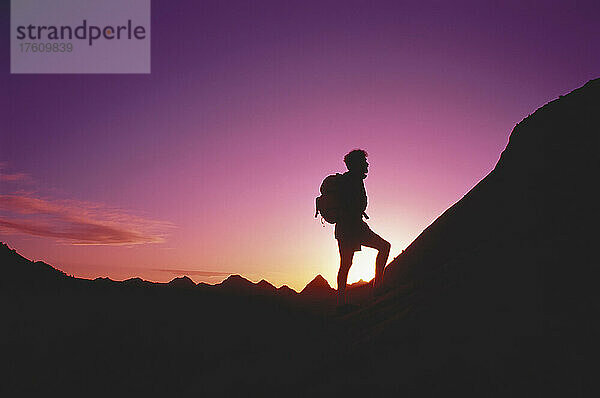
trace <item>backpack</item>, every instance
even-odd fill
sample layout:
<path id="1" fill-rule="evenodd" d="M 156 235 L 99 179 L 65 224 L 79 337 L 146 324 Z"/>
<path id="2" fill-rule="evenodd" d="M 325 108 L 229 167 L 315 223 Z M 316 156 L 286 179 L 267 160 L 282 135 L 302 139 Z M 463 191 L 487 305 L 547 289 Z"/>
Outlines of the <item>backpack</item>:
<path id="1" fill-rule="evenodd" d="M 323 181 L 320 187 L 321 195 L 315 199 L 316 208 L 315 219 L 320 214 L 325 221 L 334 225 L 338 220 L 338 218 L 342 210 L 342 195 L 343 175 L 337 172 L 336 174 L 327 176 Z"/>

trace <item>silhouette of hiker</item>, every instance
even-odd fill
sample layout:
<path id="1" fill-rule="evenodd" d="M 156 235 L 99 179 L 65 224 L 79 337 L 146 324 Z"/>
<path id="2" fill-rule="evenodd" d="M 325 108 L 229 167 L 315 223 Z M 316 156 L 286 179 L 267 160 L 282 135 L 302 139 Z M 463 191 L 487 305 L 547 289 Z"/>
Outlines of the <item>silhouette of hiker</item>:
<path id="1" fill-rule="evenodd" d="M 382 287 L 383 276 L 391 245 L 369 228 L 363 217 L 368 218 L 365 212 L 367 205 L 367 197 L 363 181 L 366 177 L 368 172 L 367 151 L 356 149 L 345 155 L 344 160 L 348 171 L 342 174 L 341 195 L 341 212 L 335 226 L 335 237 L 338 242 L 340 257 L 340 267 L 337 278 L 338 290 L 338 306 L 347 305 L 346 291 L 347 279 L 355 251 L 360 251 L 362 246 L 378 249 L 373 288 L 373 293 L 378 293 Z"/>

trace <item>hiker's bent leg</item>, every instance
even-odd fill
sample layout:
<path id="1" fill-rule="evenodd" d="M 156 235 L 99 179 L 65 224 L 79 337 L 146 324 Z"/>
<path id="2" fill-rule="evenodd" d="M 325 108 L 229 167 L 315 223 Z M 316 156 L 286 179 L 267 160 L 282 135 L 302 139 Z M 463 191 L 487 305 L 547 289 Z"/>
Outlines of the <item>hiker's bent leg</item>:
<path id="1" fill-rule="evenodd" d="M 362 244 L 368 247 L 377 249 L 378 253 L 376 259 L 376 263 L 374 283 L 374 287 L 379 288 L 383 280 L 383 276 L 385 268 L 389 255 L 391 244 L 385 240 L 375 233 L 371 231 L 372 232 L 367 240 Z"/>
<path id="2" fill-rule="evenodd" d="M 380 249 L 376 258 L 376 271 L 375 273 L 376 287 L 380 287 L 383 281 L 383 277 L 388 258 L 390 253 L 391 245 L 389 242 L 385 241 L 385 245 Z"/>
<path id="3" fill-rule="evenodd" d="M 346 304 L 346 296 L 345 292 L 347 283 L 347 279 L 350 267 L 351 267 L 353 258 L 354 252 L 353 250 L 344 249 L 340 246 L 340 268 L 338 272 L 337 278 L 338 292 L 338 305 L 342 305 Z"/>

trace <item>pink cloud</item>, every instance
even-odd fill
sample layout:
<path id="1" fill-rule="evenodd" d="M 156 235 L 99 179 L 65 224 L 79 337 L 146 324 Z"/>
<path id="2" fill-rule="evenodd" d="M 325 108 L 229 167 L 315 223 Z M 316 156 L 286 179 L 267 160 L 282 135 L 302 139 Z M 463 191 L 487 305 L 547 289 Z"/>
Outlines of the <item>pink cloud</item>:
<path id="1" fill-rule="evenodd" d="M 30 181 L 30 176 L 22 172 L 12 173 L 4 171 L 8 168 L 8 162 L 0 162 L 0 182 L 21 182 Z"/>
<path id="2" fill-rule="evenodd" d="M 18 233 L 55 239 L 61 241 L 79 245 L 128 245 L 164 242 L 166 232 L 173 227 L 171 223 L 153 220 L 129 214 L 119 209 L 110 208 L 100 204 L 68 200 L 51 200 L 34 197 L 28 194 L 1 194 L 0 199 L 0 232 L 11 233 Z"/>
<path id="3" fill-rule="evenodd" d="M 228 276 L 232 274 L 231 272 L 209 271 L 198 270 L 186 269 L 154 269 L 153 271 L 163 272 L 175 275 L 182 275 L 208 277 L 219 277 Z"/>
<path id="4" fill-rule="evenodd" d="M 28 180 L 28 175 L 24 173 L 0 173 L 0 181 L 8 182 L 12 182 L 23 181 Z"/>

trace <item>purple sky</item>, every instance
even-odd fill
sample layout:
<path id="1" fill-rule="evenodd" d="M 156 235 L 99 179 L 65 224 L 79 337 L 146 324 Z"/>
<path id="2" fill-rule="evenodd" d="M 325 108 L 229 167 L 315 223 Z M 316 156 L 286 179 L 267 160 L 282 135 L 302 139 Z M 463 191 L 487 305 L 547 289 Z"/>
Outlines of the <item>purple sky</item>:
<path id="1" fill-rule="evenodd" d="M 320 181 L 329 173 L 343 170 L 342 155 L 359 146 L 369 151 L 371 167 L 366 183 L 372 228 L 392 243 L 392 256 L 397 255 L 430 223 L 493 168 L 515 124 L 542 105 L 600 75 L 598 2 L 512 2 L 491 7 L 480 2 L 388 2 L 366 1 L 270 2 L 190 1 L 152 2 L 152 73 L 148 75 L 9 75 L 9 10 L 3 2 L 0 25 L 4 34 L 0 44 L 3 57 L 0 76 L 0 238 L 30 258 L 45 260 L 73 274 L 86 277 L 106 275 L 119 279 L 137 275 L 150 280 L 168 280 L 185 272 L 196 281 L 217 282 L 232 272 L 256 281 L 262 278 L 299 289 L 319 272 L 335 285 L 337 251 L 331 227 L 323 228 L 312 218 Z M 363 248 L 350 274 L 350 281 L 372 277 L 374 252 Z"/>

